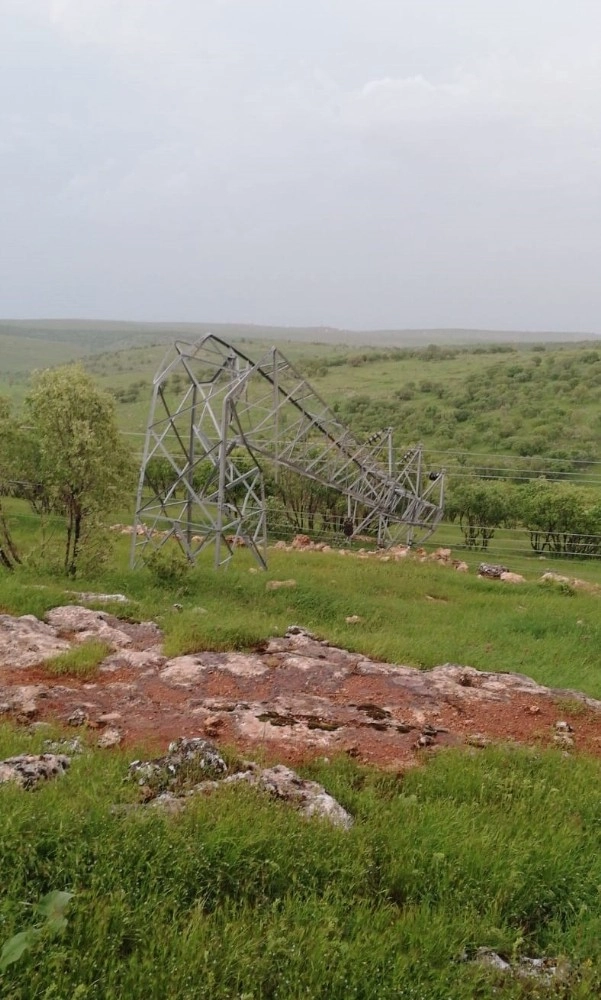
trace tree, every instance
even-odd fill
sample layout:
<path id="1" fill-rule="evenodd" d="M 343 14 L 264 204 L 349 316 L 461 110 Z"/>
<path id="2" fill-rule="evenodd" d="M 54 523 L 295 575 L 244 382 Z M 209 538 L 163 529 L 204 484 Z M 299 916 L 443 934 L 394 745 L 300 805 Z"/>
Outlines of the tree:
<path id="1" fill-rule="evenodd" d="M 13 494 L 16 476 L 16 460 L 18 452 L 18 439 L 19 435 L 12 418 L 8 401 L 0 397 L 0 563 L 4 568 L 12 571 L 22 561 L 11 533 L 1 498 Z"/>
<path id="2" fill-rule="evenodd" d="M 598 555 L 601 550 L 601 506 L 597 498 L 577 485 L 536 479 L 520 488 L 520 517 L 530 534 L 530 544 L 534 551 L 570 555 Z"/>
<path id="3" fill-rule="evenodd" d="M 126 496 L 133 484 L 133 468 L 131 458 L 119 434 L 112 397 L 97 388 L 92 379 L 81 366 L 67 366 L 43 372 L 34 377 L 32 389 L 26 400 L 26 410 L 32 435 L 38 451 L 38 478 L 54 510 L 65 517 L 64 569 L 69 576 L 75 575 L 84 542 L 89 542 L 98 527 L 100 517 L 116 507 Z"/>
<path id="4" fill-rule="evenodd" d="M 463 481 L 452 487 L 445 508 L 446 517 L 451 521 L 458 520 L 464 537 L 465 544 L 469 547 L 487 549 L 489 540 L 494 536 L 496 528 L 511 522 L 513 518 L 514 507 L 512 487 L 495 480 L 482 480 L 476 479 Z"/>

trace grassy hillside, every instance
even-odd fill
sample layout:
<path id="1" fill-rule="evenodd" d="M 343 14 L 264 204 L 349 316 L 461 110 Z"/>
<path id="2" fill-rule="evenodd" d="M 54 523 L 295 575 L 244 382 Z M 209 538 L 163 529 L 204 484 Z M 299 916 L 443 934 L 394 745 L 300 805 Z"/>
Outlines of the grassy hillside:
<path id="1" fill-rule="evenodd" d="M 124 780 L 130 760 L 147 756 L 147 747 L 109 753 L 90 749 L 98 735 L 77 730 L 90 750 L 74 760 L 66 776 L 32 793 L 0 786 L 0 945 L 39 920 L 32 906 L 51 889 L 74 893 L 63 935 L 44 937 L 0 975 L 2 1000 L 130 1000 L 373 1000 L 552 1000 L 587 1000 L 601 991 L 601 861 L 598 847 L 600 762 L 578 755 L 508 747 L 442 752 L 404 775 L 359 768 L 350 758 L 320 759 L 301 770 L 321 782 L 355 818 L 349 833 L 304 818 L 251 789 L 229 788 L 190 801 L 184 814 L 173 816 L 139 806 L 140 790 Z M 599 693 L 599 596 L 540 587 L 534 580 L 518 589 L 459 575 L 434 564 L 378 564 L 329 555 L 274 553 L 269 576 L 296 576 L 296 590 L 266 591 L 264 575 L 250 573 L 244 552 L 226 574 L 200 565 L 184 584 L 158 586 L 148 571 L 132 573 L 124 569 L 126 542 L 120 538 L 117 557 L 104 573 L 77 586 L 123 591 L 136 600 L 135 617 L 160 620 L 170 652 L 251 645 L 294 620 L 352 648 L 417 664 L 448 661 L 527 672 L 540 680 Z M 0 606 L 4 612 L 39 614 L 65 597 L 58 579 L 33 567 L 0 578 Z M 501 973 L 472 961 L 480 947 L 492 948 L 513 964 L 523 956 L 555 958 L 560 974 L 552 980 Z M 0 726 L 0 759 L 16 753 L 41 752 L 48 730 Z M 365 619 L 359 633 L 344 617 L 358 610 Z"/>
<path id="2" fill-rule="evenodd" d="M 514 468 L 567 476 L 598 483 L 597 463 L 601 461 L 601 351 L 596 341 L 573 344 L 480 343 L 461 346 L 450 342 L 458 331 L 383 331 L 392 338 L 435 336 L 439 343 L 425 347 L 377 346 L 378 333 L 370 347 L 354 347 L 349 343 L 327 343 L 346 331 L 271 328 L 260 331 L 250 326 L 216 326 L 214 331 L 236 343 L 252 358 L 259 358 L 275 341 L 359 437 L 386 426 L 393 426 L 398 451 L 419 441 L 425 445 L 430 464 L 461 474 L 466 466 L 511 473 Z M 0 322 L 0 392 L 19 406 L 27 390 L 30 370 L 81 359 L 98 380 L 116 399 L 120 424 L 131 437 L 134 451 L 139 454 L 147 419 L 152 378 L 175 335 L 191 341 L 209 328 L 200 324 L 172 324 L 98 323 L 83 321 Z M 502 337 L 508 334 L 469 331 L 475 337 Z"/>

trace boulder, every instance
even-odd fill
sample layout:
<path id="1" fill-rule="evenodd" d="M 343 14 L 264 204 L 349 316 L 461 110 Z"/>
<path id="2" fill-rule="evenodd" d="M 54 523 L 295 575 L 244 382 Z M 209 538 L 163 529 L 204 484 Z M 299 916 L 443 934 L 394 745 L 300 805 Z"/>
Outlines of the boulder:
<path id="1" fill-rule="evenodd" d="M 70 758 L 63 754 L 46 753 L 39 755 L 24 754 L 8 758 L 0 762 L 0 783 L 13 782 L 27 790 L 34 788 L 42 781 L 62 775 L 70 765 Z"/>
<path id="2" fill-rule="evenodd" d="M 502 574 L 509 572 L 508 568 L 499 564 L 489 564 L 484 562 L 479 565 L 478 574 L 481 577 L 496 579 L 500 579 Z"/>

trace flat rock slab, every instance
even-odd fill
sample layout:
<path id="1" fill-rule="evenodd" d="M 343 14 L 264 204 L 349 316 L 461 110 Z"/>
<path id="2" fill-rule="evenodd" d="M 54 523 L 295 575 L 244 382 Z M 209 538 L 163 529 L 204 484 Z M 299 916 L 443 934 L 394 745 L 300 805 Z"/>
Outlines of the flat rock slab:
<path id="1" fill-rule="evenodd" d="M 15 669 L 31 667 L 67 651 L 71 643 L 59 637 L 56 629 L 40 621 L 33 615 L 14 617 L 7 615 L 0 615 L 0 664 Z"/>
<path id="2" fill-rule="evenodd" d="M 335 647 L 296 626 L 269 641 L 261 652 L 202 652 L 168 659 L 162 651 L 160 630 L 153 623 L 129 624 L 104 613 L 74 605 L 51 610 L 45 624 L 32 616 L 0 616 L 0 711 L 24 723 L 33 719 L 78 719 L 89 727 L 103 729 L 107 719 L 119 712 L 118 732 L 124 746 L 148 742 L 162 751 L 175 736 L 201 734 L 239 747 L 250 755 L 258 747 L 288 764 L 307 757 L 344 753 L 379 764 L 405 767 L 436 747 L 468 743 L 475 753 L 490 740 L 511 740 L 558 747 L 564 751 L 583 750 L 601 755 L 601 702 L 573 692 L 553 691 L 520 674 L 478 671 L 466 665 L 446 663 L 427 671 L 378 661 Z M 112 650 L 93 679 L 55 678 L 44 671 L 44 660 L 92 635 L 107 640 Z M 570 744 L 559 747 L 555 725 L 559 717 L 571 724 Z"/>

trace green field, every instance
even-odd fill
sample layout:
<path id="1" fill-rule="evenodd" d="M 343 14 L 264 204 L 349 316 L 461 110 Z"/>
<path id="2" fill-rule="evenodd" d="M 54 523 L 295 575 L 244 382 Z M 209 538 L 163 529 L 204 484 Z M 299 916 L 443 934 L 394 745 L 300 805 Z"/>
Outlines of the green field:
<path id="1" fill-rule="evenodd" d="M 446 751 L 404 775 L 362 769 L 348 759 L 318 760 L 300 770 L 321 782 L 355 818 L 349 833 L 301 817 L 250 789 L 233 788 L 193 801 L 179 817 L 133 807 L 138 800 L 136 787 L 123 781 L 130 759 L 147 755 L 143 746 L 126 753 L 92 751 L 75 759 L 66 776 L 32 793 L 0 786 L 0 944 L 36 921 L 32 905 L 51 889 L 74 893 L 64 934 L 43 939 L 0 976 L 2 1000 L 149 1000 L 264 1000 L 408 998 L 415 1000 L 589 998 L 601 990 L 600 762 L 575 755 L 503 747 L 481 751 Z M 100 575 L 79 579 L 77 587 L 125 592 L 136 604 L 111 608 L 117 613 L 161 622 L 169 654 L 212 648 L 248 648 L 296 620 L 334 642 L 394 661 L 426 666 L 447 661 L 527 673 L 543 683 L 580 689 L 601 697 L 599 596 L 540 586 L 532 561 L 523 560 L 531 582 L 516 588 L 457 574 L 445 567 L 409 562 L 382 564 L 331 555 L 271 553 L 269 574 L 249 574 L 248 556 L 241 552 L 226 573 L 202 564 L 174 585 L 158 584 L 148 570 L 127 571 L 127 540 L 120 538 L 111 563 Z M 0 578 L 0 610 L 38 615 L 67 598 L 57 577 L 33 565 Z M 524 956 L 552 958 L 559 962 L 560 977 L 548 982 L 494 972 L 471 961 L 480 947 L 490 947 L 512 962 Z M 40 750 L 47 732 L 21 730 L 0 726 L 0 756 Z M 266 578 L 295 577 L 295 590 L 266 591 Z M 366 618 L 359 634 L 344 618 L 355 612 Z M 588 566 L 589 577 L 601 583 L 601 568 Z M 80 662 L 65 665 L 77 674 Z"/>
<path id="2" fill-rule="evenodd" d="M 457 1000 L 584 1000 L 601 994 L 601 854 L 600 763 L 577 754 L 501 747 L 480 751 L 444 751 L 404 775 L 361 768 L 347 758 L 307 763 L 301 772 L 320 781 L 355 818 L 349 833 L 306 819 L 250 789 L 231 788 L 192 802 L 174 818 L 139 807 L 136 787 L 123 781 L 130 760 L 148 750 L 141 746 L 130 753 L 91 750 L 75 760 L 66 776 L 32 793 L 0 785 L 0 945 L 36 922 L 35 903 L 52 889 L 74 893 L 63 935 L 42 937 L 19 961 L 0 972 L 1 1000 Z M 270 551 L 268 572 L 258 574 L 247 551 L 236 552 L 228 571 L 215 572 L 207 551 L 194 569 L 128 568 L 129 538 L 113 533 L 114 549 L 103 547 L 104 562 L 77 574 L 77 589 L 126 593 L 132 603 L 108 608 L 114 614 L 159 622 L 169 656 L 209 649 L 250 649 L 295 622 L 337 645 L 395 663 L 427 668 L 450 661 L 481 669 L 524 673 L 545 685 L 601 697 L 601 590 L 584 591 L 539 580 L 546 570 L 583 578 L 601 589 L 601 560 L 539 558 L 529 550 L 524 531 L 498 530 L 486 553 L 466 551 L 470 573 L 409 558 L 395 564 L 331 554 Z M 460 345 L 449 337 L 444 347 L 356 347 L 298 340 L 279 344 L 359 435 L 391 424 L 398 447 L 421 439 L 435 468 L 446 464 L 456 478 L 474 468 L 502 468 L 506 477 L 547 470 L 598 487 L 601 456 L 601 353 L 594 345 Z M 139 454 L 151 380 L 172 334 L 159 326 L 0 324 L 1 392 L 22 404 L 30 371 L 81 356 L 96 379 L 115 396 L 119 421 Z M 2 503 L 25 562 L 12 573 L 0 572 L 0 613 L 38 615 L 68 600 L 73 583 L 51 568 L 47 552 L 60 547 L 65 526 L 57 515 L 45 516 L 43 548 L 39 519 L 24 501 L 8 497 Z M 516 967 L 522 957 L 553 957 L 559 976 L 531 978 L 496 972 L 473 961 L 479 947 L 492 948 Z M 48 673 L 93 679 L 103 648 L 89 646 L 51 662 Z M 41 750 L 45 731 L 0 725 L 0 756 Z M 528 581 L 516 587 L 476 578 L 482 558 L 505 562 Z M 450 545 L 458 555 L 462 538 L 458 526 L 444 524 L 427 546 Z M 253 357 L 270 345 L 238 327 L 244 350 Z M 292 577 L 295 588 L 267 591 L 266 581 Z M 108 516 L 108 522 L 131 520 L 131 505 Z M 362 617 L 360 631 L 345 618 Z"/>

